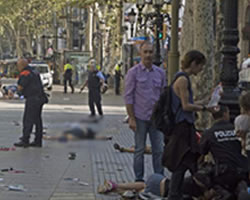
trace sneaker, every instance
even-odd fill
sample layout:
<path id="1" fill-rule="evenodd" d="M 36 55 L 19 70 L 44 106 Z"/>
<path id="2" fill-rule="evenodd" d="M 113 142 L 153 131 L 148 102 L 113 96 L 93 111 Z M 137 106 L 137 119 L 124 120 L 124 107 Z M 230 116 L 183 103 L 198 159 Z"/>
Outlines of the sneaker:
<path id="1" fill-rule="evenodd" d="M 117 143 L 116 143 L 113 145 L 114 149 L 115 149 L 121 152 L 124 152 L 124 148 L 122 147 Z"/>
<path id="2" fill-rule="evenodd" d="M 98 193 L 104 194 L 114 191 L 117 187 L 116 183 L 113 182 L 108 180 L 105 180 L 103 185 L 99 185 L 98 188 Z"/>
<path id="3" fill-rule="evenodd" d="M 21 147 L 25 148 L 29 147 L 29 143 L 28 143 L 21 141 L 13 144 L 15 145 L 13 146 L 17 147 Z"/>

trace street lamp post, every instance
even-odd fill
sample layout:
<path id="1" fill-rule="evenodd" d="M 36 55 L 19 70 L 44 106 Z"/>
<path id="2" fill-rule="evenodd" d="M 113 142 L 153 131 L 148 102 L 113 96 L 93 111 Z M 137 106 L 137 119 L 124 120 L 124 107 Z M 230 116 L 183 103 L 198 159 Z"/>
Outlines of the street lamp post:
<path id="1" fill-rule="evenodd" d="M 138 15 L 138 22 L 141 27 L 142 19 L 142 11 L 145 5 L 145 4 L 144 0 L 137 0 L 136 2 L 136 6 L 139 12 Z"/>
<path id="2" fill-rule="evenodd" d="M 240 51 L 237 45 L 239 40 L 239 36 L 237 27 L 238 23 L 238 0 L 226 0 L 224 6 L 224 18 L 225 28 L 223 33 L 224 37 L 223 38 L 223 47 L 221 51 L 223 56 L 222 69 L 220 75 L 220 80 L 222 84 L 223 88 L 223 94 L 220 103 L 228 106 L 230 110 L 231 118 L 231 122 L 240 112 L 238 99 L 240 95 L 240 91 L 237 85 L 238 83 L 238 76 L 237 59 L 237 55 Z"/>
<path id="3" fill-rule="evenodd" d="M 179 61 L 178 41 L 178 33 L 179 27 L 178 29 L 179 19 L 179 12 L 180 0 L 173 0 L 172 3 L 172 9 L 171 14 L 172 12 L 171 31 L 171 35 L 170 50 L 168 54 L 168 84 L 172 84 L 171 83 L 174 77 L 174 74 L 178 71 Z"/>
<path id="4" fill-rule="evenodd" d="M 130 35 L 131 39 L 133 38 L 134 26 L 136 14 L 133 8 L 132 8 L 130 12 L 128 14 L 128 19 L 130 23 L 131 27 L 130 28 Z M 133 67 L 133 43 L 131 43 L 130 58 L 130 68 Z"/>
<path id="5" fill-rule="evenodd" d="M 142 19 L 141 14 L 142 16 L 142 10 L 145 4 L 153 4 L 154 8 L 154 12 L 152 13 L 145 14 L 146 18 L 145 23 L 146 26 L 146 22 L 148 18 L 154 19 L 154 24 L 156 25 L 156 29 L 155 43 L 156 49 L 154 59 L 154 64 L 158 66 L 162 63 L 161 56 L 161 51 L 160 40 L 161 40 L 163 36 L 162 32 L 163 30 L 163 24 L 164 16 L 161 12 L 161 7 L 162 9 L 163 4 L 170 4 L 171 0 L 137 0 L 137 7 L 139 11 L 139 13 L 138 20 L 140 25 L 142 21 Z"/>
<path id="6" fill-rule="evenodd" d="M 161 55 L 160 40 L 159 35 L 161 31 L 163 24 L 163 17 L 161 13 L 161 9 L 163 2 L 163 0 L 153 0 L 153 4 L 155 8 L 156 16 L 155 23 L 156 21 L 156 51 L 154 60 L 154 64 L 157 66 L 160 66 L 161 62 Z"/>

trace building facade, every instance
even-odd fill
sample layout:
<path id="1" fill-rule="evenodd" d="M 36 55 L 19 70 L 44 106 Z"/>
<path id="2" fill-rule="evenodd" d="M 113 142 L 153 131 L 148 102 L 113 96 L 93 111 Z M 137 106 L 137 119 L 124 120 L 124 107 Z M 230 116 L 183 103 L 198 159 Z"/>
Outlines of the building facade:
<path id="1" fill-rule="evenodd" d="M 242 63 L 242 61 L 246 58 L 247 58 L 250 53 L 250 0 L 239 0 L 239 10 L 238 14 L 239 20 L 239 35 L 240 39 L 239 43 L 239 47 L 241 51 L 239 57 L 239 62 Z"/>

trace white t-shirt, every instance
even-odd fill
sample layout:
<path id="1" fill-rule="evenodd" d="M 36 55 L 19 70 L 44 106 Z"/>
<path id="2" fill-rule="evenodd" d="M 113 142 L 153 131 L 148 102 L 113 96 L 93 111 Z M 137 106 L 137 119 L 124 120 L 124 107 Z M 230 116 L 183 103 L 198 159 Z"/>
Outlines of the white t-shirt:
<path id="1" fill-rule="evenodd" d="M 244 131 L 246 132 L 245 143 L 245 149 L 249 151 L 250 149 L 250 116 L 245 114 L 242 114 L 236 117 L 234 123 L 236 133 L 239 130 Z"/>
<path id="2" fill-rule="evenodd" d="M 242 64 L 241 70 L 242 69 L 250 68 L 250 57 L 246 59 Z"/>

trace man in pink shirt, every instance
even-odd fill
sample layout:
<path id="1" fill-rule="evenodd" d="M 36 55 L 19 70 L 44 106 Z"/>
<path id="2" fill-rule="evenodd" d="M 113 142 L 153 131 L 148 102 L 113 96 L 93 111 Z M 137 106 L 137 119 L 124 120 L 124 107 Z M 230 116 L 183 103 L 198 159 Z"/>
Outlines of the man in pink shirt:
<path id="1" fill-rule="evenodd" d="M 153 164 L 154 172 L 159 174 L 163 174 L 164 170 L 162 166 L 163 140 L 163 134 L 152 126 L 150 120 L 155 103 L 159 99 L 161 92 L 166 85 L 165 73 L 164 70 L 152 64 L 153 54 L 153 45 L 148 41 L 146 41 L 141 44 L 140 49 L 141 62 L 129 70 L 126 76 L 125 83 L 125 91 L 124 98 L 126 105 L 127 112 L 129 117 L 129 126 L 134 132 L 135 147 L 134 160 L 134 165 L 135 181 L 143 181 L 144 175 L 144 151 L 146 143 L 147 133 L 149 133 L 149 135 L 152 147 L 152 160 Z"/>

